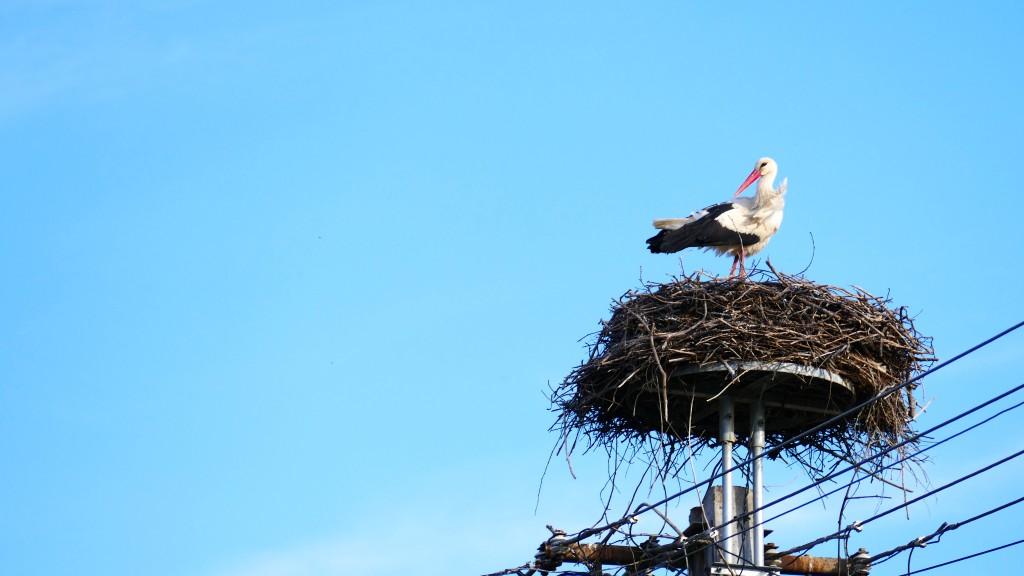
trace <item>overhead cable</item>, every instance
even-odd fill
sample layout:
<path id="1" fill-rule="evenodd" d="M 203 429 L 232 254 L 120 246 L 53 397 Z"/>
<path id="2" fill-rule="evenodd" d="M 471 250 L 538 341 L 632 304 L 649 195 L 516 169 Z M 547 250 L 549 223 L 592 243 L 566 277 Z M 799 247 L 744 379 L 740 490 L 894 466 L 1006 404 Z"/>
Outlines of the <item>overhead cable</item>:
<path id="1" fill-rule="evenodd" d="M 925 572 L 952 564 L 984 555 L 1024 543 L 1024 539 L 1016 541 L 966 556 L 942 563 L 905 573 L 905 576 L 909 576 Z"/>
<path id="2" fill-rule="evenodd" d="M 894 558 L 900 553 L 909 549 L 923 547 L 930 543 L 934 539 L 941 536 L 947 532 L 951 531 L 966 525 L 1024 501 L 1024 496 L 962 521 L 951 524 L 944 523 L 932 533 L 926 536 L 920 537 L 905 544 L 888 551 L 877 554 L 871 557 L 869 561 L 874 567 Z"/>
<path id="3" fill-rule="evenodd" d="M 819 544 L 835 539 L 843 537 L 854 531 L 861 531 L 864 525 L 883 517 L 951 487 L 1007 462 L 1024 454 L 1024 449 L 1015 453 L 939 487 L 882 512 L 876 514 L 865 520 L 853 522 L 848 526 L 832 534 L 800 546 L 779 553 L 779 555 L 785 555 L 809 549 Z"/>

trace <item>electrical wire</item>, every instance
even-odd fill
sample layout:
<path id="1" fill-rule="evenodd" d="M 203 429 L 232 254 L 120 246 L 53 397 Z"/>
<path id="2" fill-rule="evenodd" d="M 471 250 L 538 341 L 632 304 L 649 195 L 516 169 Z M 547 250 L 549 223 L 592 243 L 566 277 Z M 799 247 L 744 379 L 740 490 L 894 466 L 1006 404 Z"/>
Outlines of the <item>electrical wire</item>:
<path id="1" fill-rule="evenodd" d="M 823 537 L 809 543 L 778 553 L 784 555 L 809 549 L 819 544 L 847 535 L 853 531 L 860 531 L 864 525 L 874 521 L 926 498 L 992 469 L 1024 454 L 1024 448 L 1009 456 L 1003 458 L 978 470 L 972 472 L 946 484 L 884 511 L 876 514 L 863 521 L 855 521 L 848 526 L 828 536 Z"/>
<path id="2" fill-rule="evenodd" d="M 906 544 L 885 552 L 874 555 L 869 560 L 873 567 L 884 563 L 894 558 L 900 553 L 909 549 L 926 546 L 933 538 L 940 537 L 947 532 L 954 530 L 1024 501 L 1024 496 L 962 521 L 951 524 L 944 523 L 935 531 L 931 534 L 920 537 Z"/>
<path id="3" fill-rule="evenodd" d="M 1016 541 L 966 556 L 949 561 L 913 571 L 906 572 L 904 576 L 910 576 L 914 574 L 918 574 L 924 572 L 984 555 L 1024 543 L 1024 539 Z"/>

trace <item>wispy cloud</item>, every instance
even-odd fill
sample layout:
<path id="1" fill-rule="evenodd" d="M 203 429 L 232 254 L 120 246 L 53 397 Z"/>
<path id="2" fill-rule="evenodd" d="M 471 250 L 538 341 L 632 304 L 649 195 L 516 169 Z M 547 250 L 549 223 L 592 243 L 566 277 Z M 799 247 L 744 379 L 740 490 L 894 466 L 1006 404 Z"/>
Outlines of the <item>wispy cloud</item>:
<path id="1" fill-rule="evenodd" d="M 30 109 L 44 102 L 50 101 L 55 95 L 68 90 L 81 82 L 87 66 L 81 54 L 77 55 L 37 38 L 22 36 L 0 45 L 0 61 L 5 63 L 0 68 L 0 84 L 5 87 L 0 93 L 0 118 L 7 118 Z"/>

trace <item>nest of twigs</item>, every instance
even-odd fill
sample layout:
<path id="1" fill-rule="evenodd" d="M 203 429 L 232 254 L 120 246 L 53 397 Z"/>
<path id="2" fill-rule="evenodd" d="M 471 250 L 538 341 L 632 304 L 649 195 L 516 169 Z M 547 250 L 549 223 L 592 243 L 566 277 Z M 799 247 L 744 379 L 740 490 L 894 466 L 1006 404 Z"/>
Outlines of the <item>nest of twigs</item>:
<path id="1" fill-rule="evenodd" d="M 599 445 L 630 461 L 635 455 L 656 463 L 662 475 L 676 474 L 677 467 L 704 447 L 717 444 L 717 416 L 700 420 L 715 411 L 712 404 L 720 394 L 732 394 L 745 384 L 745 393 L 776 398 L 766 409 L 768 457 L 793 459 L 814 472 L 824 473 L 842 462 L 871 456 L 912 437 L 911 425 L 917 404 L 912 384 L 805 436 L 798 435 L 892 388 L 901 386 L 934 360 L 930 339 L 918 333 L 905 307 L 891 307 L 889 299 L 872 295 L 859 288 L 847 289 L 817 284 L 801 277 L 755 271 L 745 280 L 703 279 L 699 274 L 662 284 L 646 284 L 643 289 L 627 293 L 612 305 L 612 315 L 590 345 L 589 358 L 567 376 L 551 397 L 567 456 L 583 438 L 587 450 Z M 828 378 L 795 377 L 773 389 L 773 374 L 764 370 L 752 384 L 743 375 L 753 364 L 763 368 L 766 363 L 798 368 L 804 373 L 829 374 Z M 913 451 L 914 441 L 874 461 L 875 472 Z M 691 375 L 716 366 L 728 366 L 710 380 L 719 390 L 708 390 L 708 378 L 698 383 Z M 743 425 L 737 427 L 740 442 L 745 441 Z M 801 402 L 814 408 L 801 411 Z"/>

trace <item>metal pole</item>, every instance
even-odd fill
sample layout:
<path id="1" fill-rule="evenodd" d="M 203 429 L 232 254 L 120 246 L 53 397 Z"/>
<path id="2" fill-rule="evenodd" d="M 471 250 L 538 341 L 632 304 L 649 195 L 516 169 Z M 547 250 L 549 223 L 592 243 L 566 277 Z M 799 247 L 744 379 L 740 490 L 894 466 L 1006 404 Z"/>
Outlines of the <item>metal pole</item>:
<path id="1" fill-rule="evenodd" d="M 754 527 L 751 537 L 752 559 L 754 565 L 761 568 L 764 564 L 764 541 L 763 512 L 761 508 L 763 501 L 763 460 L 762 456 L 765 443 L 765 427 L 764 406 L 762 401 L 759 397 L 751 406 L 751 426 L 750 449 L 753 460 L 752 478 L 753 486 L 752 504 L 755 511 L 752 520 Z"/>
<path id="2" fill-rule="evenodd" d="M 733 498 L 733 480 L 732 476 L 733 460 L 733 445 L 735 438 L 733 404 L 732 397 L 722 396 L 719 401 L 720 431 L 720 438 L 722 442 L 722 466 L 723 470 L 722 483 L 722 527 L 719 540 L 723 545 L 723 560 L 730 563 L 734 562 L 736 554 L 736 541 L 732 537 L 735 530 L 735 525 L 731 523 L 735 516 Z"/>

